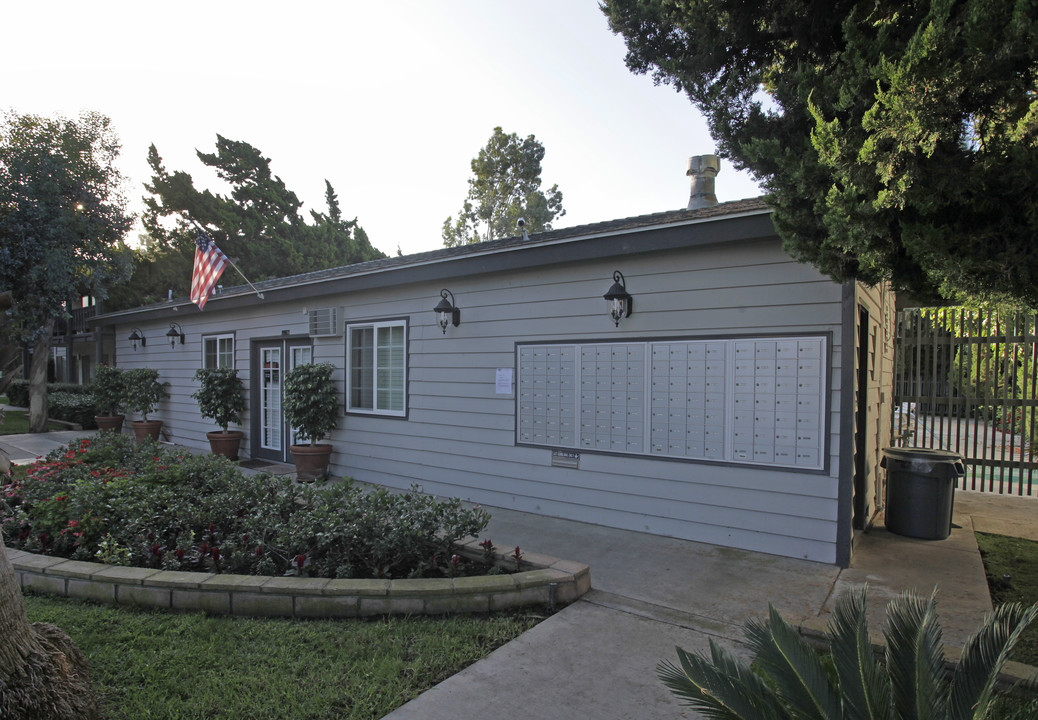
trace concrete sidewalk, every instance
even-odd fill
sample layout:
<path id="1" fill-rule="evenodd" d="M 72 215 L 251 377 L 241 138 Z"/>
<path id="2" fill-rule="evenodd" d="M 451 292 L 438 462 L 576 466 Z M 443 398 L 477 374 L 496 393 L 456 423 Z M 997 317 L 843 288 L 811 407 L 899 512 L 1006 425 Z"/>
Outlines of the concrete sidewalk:
<path id="1" fill-rule="evenodd" d="M 979 625 L 991 604 L 974 530 L 1038 538 L 1038 499 L 1000 496 L 958 491 L 955 498 L 952 535 L 944 541 L 929 541 L 900 537 L 880 527 L 858 537 L 850 569 L 491 508 L 492 522 L 482 535 L 503 548 L 518 545 L 524 550 L 590 564 L 593 589 L 581 600 L 550 617 L 525 634 L 387 716 L 392 720 L 461 720 L 499 717 L 511 720 L 539 720 L 575 716 L 609 720 L 695 717 L 692 711 L 681 707 L 656 679 L 655 665 L 662 660 L 675 660 L 674 645 L 693 651 L 706 649 L 713 638 L 740 652 L 745 619 L 766 615 L 770 601 L 794 624 L 807 619 L 826 619 L 840 594 L 868 582 L 870 590 L 870 622 L 873 630 L 881 630 L 886 602 L 904 589 L 926 594 L 939 587 L 939 608 L 946 646 L 958 648 Z M 30 461 L 84 433 L 57 432 L 44 435 L 0 437 L 0 444 L 16 461 Z"/>
<path id="2" fill-rule="evenodd" d="M 923 541 L 897 536 L 880 527 L 860 537 L 848 569 L 493 509 L 487 537 L 590 564 L 593 590 L 578 602 L 552 616 L 527 633 L 387 716 L 391 720 L 461 720 L 499 717 L 517 720 L 569 717 L 648 720 L 696 717 L 696 713 L 679 705 L 656 678 L 655 667 L 660 660 L 676 660 L 675 644 L 691 651 L 706 650 L 712 638 L 742 653 L 743 624 L 747 618 L 766 615 L 770 601 L 791 621 L 827 617 L 839 595 L 866 582 L 870 589 L 870 627 L 880 631 L 887 600 L 907 589 L 927 594 L 937 586 L 945 646 L 960 647 L 992 608 L 974 532 L 974 512 L 987 532 L 1016 534 L 1018 528 L 1036 529 L 1038 500 L 960 492 L 956 496 L 953 532 L 945 541 Z"/>

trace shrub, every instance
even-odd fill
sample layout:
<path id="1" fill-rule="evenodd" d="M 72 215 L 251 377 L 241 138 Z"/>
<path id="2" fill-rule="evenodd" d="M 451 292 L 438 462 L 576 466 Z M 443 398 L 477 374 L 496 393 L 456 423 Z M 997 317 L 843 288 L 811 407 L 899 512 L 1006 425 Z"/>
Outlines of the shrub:
<path id="1" fill-rule="evenodd" d="M 115 559 L 139 567 L 271 575 L 307 575 L 319 577 L 441 577 L 449 566 L 454 541 L 479 533 L 490 519 L 483 509 L 466 509 L 459 500 L 438 501 L 415 490 L 399 494 L 384 490 L 364 491 L 349 481 L 318 487 L 297 485 L 290 478 L 267 475 L 245 476 L 228 459 L 211 455 L 197 456 L 148 441 L 137 444 L 127 435 L 107 434 L 76 441 L 29 468 L 24 478 L 3 488 L 9 510 L 0 502 L 0 531 L 7 542 L 28 550 L 84 560 Z"/>
<path id="2" fill-rule="evenodd" d="M 9 404 L 13 406 L 26 408 L 29 407 L 29 381 L 24 379 L 16 379 L 11 382 L 6 391 Z"/>
<path id="3" fill-rule="evenodd" d="M 93 391 L 93 384 L 85 384 L 56 382 L 47 384 L 47 390 L 48 394 L 60 392 L 78 395 L 92 395 Z"/>
<path id="4" fill-rule="evenodd" d="M 830 668 L 797 631 L 770 605 L 768 621 L 752 619 L 746 622 L 747 644 L 753 660 L 750 664 L 710 638 L 710 652 L 690 653 L 677 647 L 679 663 L 661 662 L 656 674 L 675 696 L 707 717 L 730 720 L 805 718 L 918 718 L 982 720 L 988 716 L 998 676 L 1021 633 L 1038 615 L 1038 604 L 1027 607 L 1017 603 L 1002 605 L 986 616 L 979 630 L 966 641 L 949 682 L 945 677 L 945 660 L 936 608 L 936 592 L 927 599 L 908 592 L 899 595 L 887 605 L 885 659 L 881 663 L 874 652 L 868 626 L 866 587 L 839 598 L 826 632 L 831 658 Z"/>
<path id="5" fill-rule="evenodd" d="M 96 410 L 98 415 L 110 417 L 121 414 L 121 409 L 125 402 L 125 384 L 122 370 L 106 365 L 101 365 L 97 370 L 92 388 L 92 394 Z"/>
<path id="6" fill-rule="evenodd" d="M 97 427 L 94 418 L 98 413 L 96 412 L 92 396 L 80 393 L 54 392 L 48 396 L 48 410 L 50 417 L 79 424 L 82 428 L 91 429 Z"/>
<path id="7" fill-rule="evenodd" d="M 241 415 L 246 409 L 243 383 L 237 375 L 237 370 L 228 368 L 202 368 L 197 371 L 194 377 L 200 383 L 200 387 L 191 397 L 197 399 L 202 417 L 213 419 L 225 434 L 230 423 L 241 424 Z"/>
<path id="8" fill-rule="evenodd" d="M 285 392 L 284 409 L 285 419 L 298 433 L 300 439 L 315 444 L 337 426 L 339 414 L 339 405 L 334 384 L 331 378 L 334 368 L 330 363 L 298 365 L 286 374 L 284 388 Z"/>
<path id="9" fill-rule="evenodd" d="M 123 378 L 125 390 L 125 404 L 129 411 L 140 415 L 143 421 L 148 421 L 148 415 L 154 412 L 160 402 L 169 397 L 167 390 L 169 383 L 160 383 L 158 379 L 158 371 L 152 368 L 135 368 L 123 371 Z"/>

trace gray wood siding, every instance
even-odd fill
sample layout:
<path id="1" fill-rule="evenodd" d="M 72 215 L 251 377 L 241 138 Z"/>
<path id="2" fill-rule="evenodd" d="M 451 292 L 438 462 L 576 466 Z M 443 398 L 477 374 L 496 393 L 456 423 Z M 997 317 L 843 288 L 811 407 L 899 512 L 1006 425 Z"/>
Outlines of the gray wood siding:
<path id="1" fill-rule="evenodd" d="M 218 303 L 210 303 L 202 314 L 190 310 L 178 319 L 187 334 L 187 344 L 171 350 L 164 337 L 169 323 L 135 323 L 148 337 L 148 348 L 132 352 L 127 341 L 130 324 L 117 326 L 118 365 L 157 367 L 173 395 L 154 415 L 164 420 L 172 441 L 198 449 L 207 448 L 204 432 L 215 428 L 197 414 L 192 376 L 201 363 L 201 334 L 234 332 L 238 372 L 249 389 L 249 348 L 253 338 L 307 334 L 305 307 L 341 307 L 345 322 L 408 318 L 408 418 L 344 415 L 331 439 L 333 472 L 399 489 L 417 484 L 430 494 L 460 496 L 473 502 L 830 563 L 836 558 L 841 353 L 841 287 L 783 254 L 777 239 L 561 264 L 532 271 L 491 273 L 438 283 L 413 284 L 327 297 L 326 301 L 267 304 L 259 299 L 245 311 L 220 312 Z M 828 474 L 581 452 L 579 469 L 551 467 L 551 449 L 515 446 L 516 395 L 495 395 L 495 369 L 515 367 L 516 342 L 615 341 L 738 335 L 830 334 Z M 622 270 L 635 301 L 633 315 L 614 328 L 603 298 L 615 269 Z M 345 337 L 314 339 L 314 361 L 334 363 L 340 394 L 344 391 Z M 451 290 L 461 311 L 461 325 L 442 334 L 432 311 L 444 286 Z"/>

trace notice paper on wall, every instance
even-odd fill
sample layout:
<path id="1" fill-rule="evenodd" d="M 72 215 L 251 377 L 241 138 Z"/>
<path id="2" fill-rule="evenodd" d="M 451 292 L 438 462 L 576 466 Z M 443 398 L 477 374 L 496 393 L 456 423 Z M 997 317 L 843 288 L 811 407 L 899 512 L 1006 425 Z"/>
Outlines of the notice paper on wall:
<path id="1" fill-rule="evenodd" d="M 496 368 L 495 390 L 496 394 L 513 394 L 513 368 Z"/>

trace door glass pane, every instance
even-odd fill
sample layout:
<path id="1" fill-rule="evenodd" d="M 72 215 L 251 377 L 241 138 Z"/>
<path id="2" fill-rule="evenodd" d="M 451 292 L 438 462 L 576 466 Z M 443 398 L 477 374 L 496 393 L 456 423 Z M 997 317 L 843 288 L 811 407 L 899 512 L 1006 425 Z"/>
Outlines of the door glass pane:
<path id="1" fill-rule="evenodd" d="M 261 384 L 261 447 L 265 449 L 282 450 L 281 377 L 281 351 L 279 347 L 261 348 L 262 379 Z"/>

